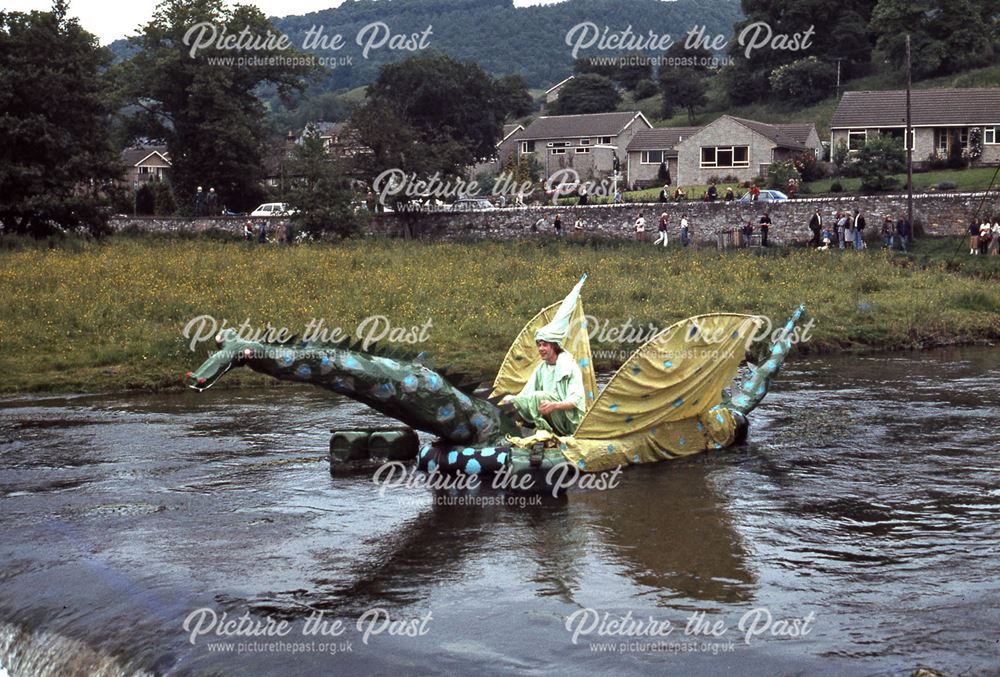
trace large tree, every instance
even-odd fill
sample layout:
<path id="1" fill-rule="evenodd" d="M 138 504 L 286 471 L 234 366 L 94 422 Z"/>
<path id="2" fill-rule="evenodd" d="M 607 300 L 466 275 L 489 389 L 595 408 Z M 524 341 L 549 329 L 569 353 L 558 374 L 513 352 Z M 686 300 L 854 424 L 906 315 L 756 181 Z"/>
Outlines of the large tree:
<path id="1" fill-rule="evenodd" d="M 872 29 L 877 41 L 877 46 L 897 68 L 905 64 L 905 35 L 911 35 L 911 63 L 914 77 L 920 78 L 988 65 L 994 60 L 996 36 L 995 28 L 1000 17 L 1000 6 L 993 0 L 879 0 L 872 14 Z"/>
<path id="2" fill-rule="evenodd" d="M 301 144 L 296 147 L 291 158 L 290 169 L 293 180 L 288 199 L 291 206 L 296 212 L 295 220 L 307 233 L 314 236 L 330 233 L 345 237 L 356 234 L 366 214 L 357 204 L 352 204 L 353 198 L 350 179 L 345 171 L 343 159 L 329 152 L 320 137 L 314 134 L 305 136 Z"/>
<path id="3" fill-rule="evenodd" d="M 59 227 L 70 229 L 84 227 L 98 233 L 107 221 L 99 208 L 101 191 L 123 171 L 105 130 L 109 111 L 102 74 L 111 54 L 99 47 L 96 38 L 66 16 L 67 6 L 63 0 L 56 0 L 51 12 L 12 13 L 0 12 L 0 122 L 0 219 L 5 231 L 44 235 Z"/>
<path id="4" fill-rule="evenodd" d="M 137 127 L 145 136 L 165 140 L 173 163 L 172 178 L 180 204 L 190 207 L 197 186 L 214 187 L 225 206 L 246 210 L 259 199 L 265 110 L 257 95 L 258 88 L 268 82 L 284 95 L 300 87 L 310 68 L 288 63 L 296 54 L 290 49 L 251 50 L 218 48 L 219 39 L 204 48 L 191 51 L 202 37 L 207 42 L 213 30 L 233 36 L 245 32 L 255 40 L 277 32 L 257 8 L 240 4 L 231 10 L 222 0 L 164 0 L 138 37 L 130 39 L 139 52 L 121 67 L 121 81 L 128 100 L 140 108 Z"/>
<path id="5" fill-rule="evenodd" d="M 606 77 L 594 74 L 583 74 L 575 77 L 564 85 L 559 92 L 559 97 L 553 105 L 553 112 L 558 115 L 581 114 L 610 112 L 615 110 L 621 101 L 621 96 L 612 81 Z"/>
<path id="6" fill-rule="evenodd" d="M 824 0 L 741 0 L 745 18 L 734 26 L 734 37 L 729 43 L 729 53 L 735 63 L 724 70 L 726 87 L 731 101 L 738 104 L 772 98 L 774 94 L 770 85 L 770 75 L 779 67 L 812 56 L 835 67 L 839 61 L 844 78 L 856 75 L 868 68 L 871 58 L 872 40 L 868 30 L 868 23 L 877 0 L 845 0 L 835 3 Z M 809 32 L 809 47 L 802 49 L 783 49 L 784 42 L 773 43 L 779 35 L 793 36 L 797 34 L 803 41 Z M 757 37 L 762 43 L 769 34 L 773 40 L 747 53 L 747 48 Z"/>
<path id="7" fill-rule="evenodd" d="M 356 155 L 356 162 L 361 175 L 370 180 L 391 168 L 425 177 L 439 172 L 442 177 L 460 174 L 463 167 L 494 156 L 505 118 L 519 105 L 513 79 L 496 80 L 475 63 L 464 63 L 442 54 L 431 52 L 383 66 L 376 81 L 368 88 L 365 103 L 354 112 L 351 123 L 361 142 L 370 152 Z"/>

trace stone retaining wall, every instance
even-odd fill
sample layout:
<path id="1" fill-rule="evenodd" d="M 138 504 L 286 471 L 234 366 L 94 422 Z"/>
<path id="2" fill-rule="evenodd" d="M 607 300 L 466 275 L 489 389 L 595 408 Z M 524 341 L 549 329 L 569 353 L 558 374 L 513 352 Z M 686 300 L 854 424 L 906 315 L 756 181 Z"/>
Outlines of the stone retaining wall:
<path id="1" fill-rule="evenodd" d="M 572 235 L 575 220 L 581 219 L 587 234 L 618 239 L 634 239 L 634 220 L 641 211 L 646 220 L 647 239 L 654 238 L 659 215 L 665 211 L 669 216 L 671 241 L 678 239 L 681 216 L 688 216 L 696 242 L 715 243 L 718 230 L 733 228 L 751 219 L 755 224 L 766 209 L 773 222 L 769 238 L 776 243 L 805 242 L 812 236 L 807 224 L 814 210 L 819 208 L 824 219 L 832 219 L 834 211 L 860 209 L 867 220 L 866 237 L 876 238 L 884 214 L 896 216 L 906 211 L 906 195 L 831 197 L 798 199 L 782 203 L 696 202 L 668 203 L 627 203 L 616 205 L 510 208 L 484 212 L 440 212 L 374 215 L 367 230 L 366 235 L 397 237 L 409 235 L 437 240 L 506 240 L 552 234 L 551 223 L 556 213 L 560 213 L 565 237 Z M 984 201 L 984 193 L 916 194 L 914 200 L 915 221 L 930 235 L 964 235 L 970 221 L 982 205 L 981 215 L 991 217 L 1000 214 L 1000 196 L 989 195 Z M 195 232 L 214 228 L 240 233 L 246 218 L 114 217 L 110 223 L 114 230 L 133 229 L 154 232 Z M 540 216 L 550 224 L 537 233 L 531 229 Z M 274 225 L 282 219 L 268 218 Z"/>

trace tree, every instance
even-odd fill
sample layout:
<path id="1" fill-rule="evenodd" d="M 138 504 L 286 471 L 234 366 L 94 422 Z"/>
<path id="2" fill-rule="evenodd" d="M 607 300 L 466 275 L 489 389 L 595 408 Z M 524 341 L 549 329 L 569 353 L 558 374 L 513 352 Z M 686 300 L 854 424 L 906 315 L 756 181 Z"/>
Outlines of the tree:
<path id="1" fill-rule="evenodd" d="M 663 101 L 663 111 L 664 117 L 672 117 L 677 106 L 687 111 L 690 124 L 694 124 L 694 118 L 695 110 L 706 105 L 708 85 L 704 74 L 692 68 L 672 68 L 661 70 L 659 76 Z"/>
<path id="2" fill-rule="evenodd" d="M 442 179 L 459 175 L 465 166 L 496 155 L 496 142 L 501 138 L 504 118 L 512 111 L 511 80 L 499 83 L 474 62 L 463 63 L 440 53 L 427 53 L 382 67 L 377 79 L 367 90 L 365 103 L 356 110 L 351 120 L 361 142 L 370 152 L 356 156 L 356 169 L 360 175 L 371 181 L 387 170 L 397 170 L 406 175 L 415 174 L 419 177 L 429 177 L 437 173 Z M 402 194 L 396 197 L 404 199 L 411 197 Z"/>
<path id="3" fill-rule="evenodd" d="M 769 78 L 770 85 L 772 90 L 787 101 L 792 101 L 796 104 L 810 104 L 829 97 L 833 92 L 836 80 L 836 72 L 833 66 L 819 61 L 814 57 L 808 57 L 777 68 L 772 72 Z"/>
<path id="4" fill-rule="evenodd" d="M 559 93 L 559 97 L 553 105 L 553 113 L 557 115 L 600 113 L 614 111 L 621 102 L 621 96 L 612 81 L 606 77 L 592 74 L 584 74 L 573 78 L 562 87 Z"/>
<path id="5" fill-rule="evenodd" d="M 842 77 L 849 77 L 860 73 L 870 65 L 872 46 L 867 24 L 877 0 L 844 0 L 834 3 L 823 0 L 741 0 L 745 18 L 734 26 L 735 39 L 729 42 L 728 51 L 735 63 L 724 70 L 724 80 L 731 103 L 741 104 L 770 98 L 773 94 L 769 77 L 775 69 L 808 56 L 815 56 L 819 61 L 831 64 L 841 62 Z M 768 37 L 768 29 L 772 38 L 782 35 L 798 36 L 800 49 L 773 48 L 770 42 L 747 53 L 748 46 Z M 808 47 L 802 47 L 808 36 Z"/>
<path id="6" fill-rule="evenodd" d="M 103 93 L 106 87 L 101 72 L 110 59 L 110 53 L 100 48 L 95 37 L 83 30 L 75 20 L 66 18 L 67 6 L 63 0 L 56 0 L 50 12 L 0 12 L 0 136 L 0 219 L 5 231 L 44 236 L 59 228 L 71 229 L 84 228 L 95 234 L 103 231 L 107 221 L 101 207 L 103 193 L 124 171 L 106 133 L 110 107 Z"/>
<path id="7" fill-rule="evenodd" d="M 993 0 L 879 0 L 872 14 L 871 26 L 877 40 L 876 45 L 898 68 L 905 64 L 905 35 L 911 35 L 911 62 L 914 77 L 919 78 L 949 73 L 990 64 L 993 60 L 995 39 L 994 29 L 999 12 Z"/>
<path id="8" fill-rule="evenodd" d="M 664 54 L 672 65 L 662 67 L 657 75 L 662 95 L 662 113 L 665 118 L 673 117 L 678 106 L 688 112 L 689 121 L 693 124 L 695 109 L 705 106 L 707 102 L 708 83 L 707 79 L 708 71 L 707 64 L 713 55 L 705 48 L 686 48 L 684 42 L 676 42 Z"/>
<path id="9" fill-rule="evenodd" d="M 858 153 L 855 162 L 855 166 L 862 179 L 861 186 L 862 190 L 871 192 L 890 190 L 899 183 L 891 175 L 902 171 L 905 166 L 902 140 L 886 135 L 877 134 L 870 138 Z"/>
<path id="10" fill-rule="evenodd" d="M 163 0 L 140 35 L 130 40 L 138 51 L 134 57 L 122 64 L 118 76 L 126 100 L 140 108 L 135 127 L 149 137 L 165 140 L 171 155 L 173 184 L 183 204 L 190 208 L 197 185 L 213 186 L 220 195 L 222 205 L 238 209 L 251 208 L 261 197 L 260 182 L 265 110 L 255 91 L 264 84 L 271 84 L 284 96 L 301 87 L 311 68 L 267 60 L 270 56 L 293 57 L 291 49 L 264 53 L 219 48 L 216 41 L 206 48 L 192 49 L 201 35 L 196 32 L 185 41 L 185 36 L 195 25 L 211 26 L 232 36 L 243 33 L 259 37 L 276 31 L 259 9 L 241 4 L 230 10 L 222 0 Z M 241 65 L 240 58 L 250 56 L 262 60 Z"/>
<path id="11" fill-rule="evenodd" d="M 523 77 L 518 73 L 501 77 L 497 82 L 498 92 L 502 106 L 511 117 L 520 118 L 530 114 L 534 109 L 534 103 Z"/>
<path id="12" fill-rule="evenodd" d="M 309 135 L 294 151 L 290 168 L 293 179 L 288 198 L 289 204 L 297 213 L 294 218 L 304 231 L 315 237 L 330 233 L 345 237 L 355 234 L 360 228 L 367 213 L 355 208 L 352 202 L 351 180 L 346 174 L 340 160 L 331 155 L 324 146 L 324 142 L 319 136 Z"/>

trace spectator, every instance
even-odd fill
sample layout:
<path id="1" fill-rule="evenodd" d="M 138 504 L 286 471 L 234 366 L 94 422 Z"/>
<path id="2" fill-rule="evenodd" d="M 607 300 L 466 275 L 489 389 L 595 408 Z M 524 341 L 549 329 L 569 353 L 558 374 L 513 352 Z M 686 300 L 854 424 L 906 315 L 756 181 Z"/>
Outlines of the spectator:
<path id="1" fill-rule="evenodd" d="M 645 220 L 641 211 L 640 211 L 634 223 L 635 235 L 636 241 L 643 241 L 644 237 L 645 227 Z"/>
<path id="2" fill-rule="evenodd" d="M 684 190 L 679 186 L 675 190 L 673 196 L 674 201 L 678 202 L 686 199 L 686 194 Z"/>
<path id="3" fill-rule="evenodd" d="M 206 210 L 208 216 L 218 216 L 218 196 L 213 187 L 210 187 L 206 200 Z"/>
<path id="4" fill-rule="evenodd" d="M 1000 221 L 995 221 L 991 229 L 991 237 L 989 247 L 989 255 L 998 255 L 998 249 L 1000 249 Z"/>
<path id="5" fill-rule="evenodd" d="M 890 215 L 885 215 L 883 221 L 881 228 L 881 233 L 884 244 L 884 248 L 891 250 L 893 249 L 893 244 L 894 226 Z"/>
<path id="6" fill-rule="evenodd" d="M 581 238 L 584 230 L 584 224 L 581 218 L 577 218 L 574 223 L 574 236 L 577 240 Z"/>
<path id="7" fill-rule="evenodd" d="M 838 212 L 837 215 L 837 225 L 836 223 L 838 244 L 840 250 L 844 250 L 848 232 L 847 234 L 848 219 L 847 215 L 842 212 Z"/>
<path id="8" fill-rule="evenodd" d="M 764 248 L 768 246 L 768 236 L 769 228 L 772 223 L 769 213 L 765 211 L 759 222 L 761 233 L 761 244 Z"/>
<path id="9" fill-rule="evenodd" d="M 820 236 L 823 229 L 823 220 L 818 208 L 817 207 L 809 222 L 809 227 L 813 235 L 810 242 L 811 246 L 818 248 L 820 245 Z"/>
<path id="10" fill-rule="evenodd" d="M 556 237 L 561 237 L 562 233 L 562 225 L 561 216 L 558 212 L 555 216 L 553 224 Z"/>
<path id="11" fill-rule="evenodd" d="M 725 201 L 734 201 L 735 197 L 732 187 L 727 187 L 724 198 Z"/>
<path id="12" fill-rule="evenodd" d="M 749 189 L 750 199 L 753 203 L 759 200 L 760 190 L 755 183 L 752 183 Z"/>
<path id="13" fill-rule="evenodd" d="M 668 243 L 668 234 L 667 230 L 668 226 L 668 214 L 665 212 L 660 215 L 658 226 L 658 236 L 654 242 L 654 246 L 662 242 L 663 247 L 667 247 Z"/>
<path id="14" fill-rule="evenodd" d="M 266 221 L 262 220 L 258 223 L 257 238 L 257 242 L 260 244 L 267 244 L 267 225 Z"/>
<path id="15" fill-rule="evenodd" d="M 906 253 L 911 233 L 911 224 L 901 213 L 896 224 L 896 231 L 899 236 L 901 250 Z"/>
<path id="16" fill-rule="evenodd" d="M 248 220 L 245 223 L 243 227 L 243 239 L 248 242 L 253 240 L 254 235 L 252 221 Z"/>
<path id="17" fill-rule="evenodd" d="M 286 235 L 286 231 L 284 222 L 279 222 L 275 230 L 275 238 L 279 246 L 283 246 L 287 243 L 285 241 Z"/>
<path id="18" fill-rule="evenodd" d="M 196 190 L 195 201 L 195 216 L 199 217 L 203 216 L 204 212 L 204 195 L 202 187 L 198 186 Z"/>
<path id="19" fill-rule="evenodd" d="M 752 221 L 748 219 L 741 229 L 741 242 L 743 247 L 750 247 L 753 233 L 753 226 Z"/>
<path id="20" fill-rule="evenodd" d="M 711 182 L 706 193 L 706 200 L 710 202 L 715 202 L 718 198 L 718 192 L 716 187 L 715 182 Z"/>
<path id="21" fill-rule="evenodd" d="M 862 233 L 866 225 L 865 219 L 863 215 L 861 215 L 859 209 L 855 209 L 854 216 L 851 224 L 853 233 L 854 250 L 860 250 L 864 248 Z"/>
<path id="22" fill-rule="evenodd" d="M 686 216 L 682 216 L 680 224 L 680 231 L 681 243 L 683 247 L 687 247 L 691 241 L 690 234 L 690 230 L 689 223 Z"/>
<path id="23" fill-rule="evenodd" d="M 613 200 L 614 204 L 621 204 L 623 201 L 623 195 L 621 189 L 616 189 Z"/>
<path id="24" fill-rule="evenodd" d="M 979 250 L 982 255 L 986 255 L 988 252 L 988 248 L 990 243 L 992 227 L 988 220 L 986 220 L 980 225 L 979 240 Z"/>
<path id="25" fill-rule="evenodd" d="M 657 200 L 661 203 L 666 203 L 668 200 L 668 194 L 669 186 L 665 185 L 661 189 Z"/>
<path id="26" fill-rule="evenodd" d="M 972 221 L 969 226 L 970 246 L 970 255 L 977 255 L 979 250 L 979 235 L 980 229 L 979 225 Z"/>
<path id="27" fill-rule="evenodd" d="M 295 233 L 294 224 L 288 223 L 286 226 L 286 244 L 290 246 L 294 243 L 295 237 Z"/>

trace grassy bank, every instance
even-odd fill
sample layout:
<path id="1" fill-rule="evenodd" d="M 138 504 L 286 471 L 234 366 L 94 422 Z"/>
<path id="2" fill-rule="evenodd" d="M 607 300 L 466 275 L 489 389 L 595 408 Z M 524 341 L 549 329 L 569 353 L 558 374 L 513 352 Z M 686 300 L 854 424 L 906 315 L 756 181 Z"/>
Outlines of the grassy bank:
<path id="1" fill-rule="evenodd" d="M 188 320 L 203 315 L 258 327 L 269 324 L 301 332 L 313 317 L 351 334 L 367 316 L 384 315 L 394 328 L 420 327 L 431 321 L 427 342 L 413 347 L 446 362 L 490 375 L 516 333 L 541 306 L 559 300 L 583 271 L 591 273 L 584 294 L 586 312 L 608 325 L 659 326 L 702 312 L 734 311 L 764 314 L 780 324 L 800 301 L 816 322 L 805 351 L 898 348 L 1000 338 L 1000 279 L 964 274 L 963 261 L 948 263 L 954 248 L 946 241 L 912 258 L 871 250 L 861 254 L 782 250 L 718 253 L 713 250 L 656 250 L 651 245 L 555 242 L 454 244 L 372 240 L 284 249 L 214 241 L 138 239 L 78 244 L 69 248 L 0 252 L 0 294 L 5 300 L 0 315 L 2 392 L 177 387 L 182 373 L 199 365 L 208 351 L 205 343 L 193 354 L 181 332 Z M 246 369 L 225 376 L 226 383 L 263 382 Z M 636 345 L 594 344 L 597 349 L 631 348 Z M 1000 257 L 977 265 L 998 268 Z"/>

